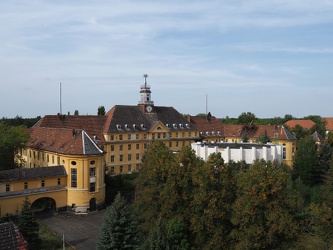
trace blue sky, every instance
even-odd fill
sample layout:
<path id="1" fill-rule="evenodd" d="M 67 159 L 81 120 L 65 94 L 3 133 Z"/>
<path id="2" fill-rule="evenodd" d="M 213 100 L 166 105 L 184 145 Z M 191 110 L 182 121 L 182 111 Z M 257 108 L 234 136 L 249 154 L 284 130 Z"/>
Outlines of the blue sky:
<path id="1" fill-rule="evenodd" d="M 34 117 L 59 113 L 59 87 L 62 82 L 62 113 L 78 111 L 82 114 L 96 114 L 98 107 L 103 105 L 108 110 L 117 104 L 136 105 L 140 99 L 139 90 L 144 81 L 143 74 L 149 74 L 148 82 L 152 88 L 152 98 L 157 106 L 174 106 L 179 112 L 194 115 L 206 112 L 206 95 L 208 100 L 208 110 L 216 117 L 237 117 L 243 112 L 252 112 L 259 118 L 283 116 L 287 113 L 299 118 L 309 115 L 333 116 L 332 102 L 333 86 L 333 1 L 327 0 L 244 0 L 197 1 L 161 0 L 157 1 L 97 0 L 64 1 L 38 0 L 13 0 L 1 2 L 0 15 L 0 117 Z"/>

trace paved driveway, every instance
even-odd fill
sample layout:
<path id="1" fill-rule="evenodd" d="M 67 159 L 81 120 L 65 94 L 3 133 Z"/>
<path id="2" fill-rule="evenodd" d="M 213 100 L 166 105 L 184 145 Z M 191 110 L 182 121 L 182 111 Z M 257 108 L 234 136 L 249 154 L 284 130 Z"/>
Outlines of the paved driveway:
<path id="1" fill-rule="evenodd" d="M 100 228 L 105 214 L 105 210 L 101 210 L 87 215 L 82 215 L 62 214 L 52 215 L 48 213 L 43 213 L 38 216 L 41 222 L 48 226 L 52 230 L 59 234 L 62 237 L 64 233 L 65 241 L 71 245 L 76 249 L 81 250 L 91 250 L 96 249 L 97 243 L 97 238 L 100 232 Z"/>

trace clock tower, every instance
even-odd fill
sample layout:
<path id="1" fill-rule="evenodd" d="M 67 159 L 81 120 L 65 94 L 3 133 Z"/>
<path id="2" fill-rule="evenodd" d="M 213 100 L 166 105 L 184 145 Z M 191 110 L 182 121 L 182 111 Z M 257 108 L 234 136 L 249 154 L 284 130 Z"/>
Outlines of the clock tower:
<path id="1" fill-rule="evenodd" d="M 142 108 L 145 113 L 153 113 L 154 111 L 154 103 L 151 99 L 151 94 L 150 85 L 147 84 L 147 78 L 148 76 L 149 75 L 145 74 L 143 76 L 145 80 L 144 85 L 141 85 L 140 88 L 141 99 L 139 102 L 139 106 Z"/>

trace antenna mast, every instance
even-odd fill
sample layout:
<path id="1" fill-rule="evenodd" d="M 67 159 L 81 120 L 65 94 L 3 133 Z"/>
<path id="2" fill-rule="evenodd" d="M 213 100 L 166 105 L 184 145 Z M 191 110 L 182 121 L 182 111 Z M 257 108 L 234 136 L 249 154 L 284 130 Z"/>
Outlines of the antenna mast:
<path id="1" fill-rule="evenodd" d="M 62 115 L 62 87 L 61 89 L 62 86 L 60 81 L 60 115 Z"/>
<path id="2" fill-rule="evenodd" d="M 208 95 L 206 93 L 206 116 L 208 113 Z"/>

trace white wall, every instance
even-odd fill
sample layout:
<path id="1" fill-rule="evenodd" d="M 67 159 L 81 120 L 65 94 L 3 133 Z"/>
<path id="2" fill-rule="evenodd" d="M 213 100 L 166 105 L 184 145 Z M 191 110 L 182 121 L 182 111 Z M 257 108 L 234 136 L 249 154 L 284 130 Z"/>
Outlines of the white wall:
<path id="1" fill-rule="evenodd" d="M 239 143 L 237 148 L 231 148 L 227 146 L 225 147 L 219 147 L 219 144 L 210 144 L 192 143 L 191 146 L 195 152 L 197 156 L 202 158 L 206 161 L 211 153 L 216 153 L 220 152 L 225 162 L 233 161 L 238 162 L 244 160 L 246 163 L 251 164 L 256 160 L 264 159 L 266 161 L 272 161 L 276 160 L 280 163 L 282 162 L 283 158 L 282 154 L 282 150 L 283 146 L 279 144 L 272 144 L 266 145 L 252 144 L 253 146 L 250 148 L 244 148 L 245 143 L 242 148 L 242 143 Z M 250 144 L 246 144 L 248 146 Z"/>

